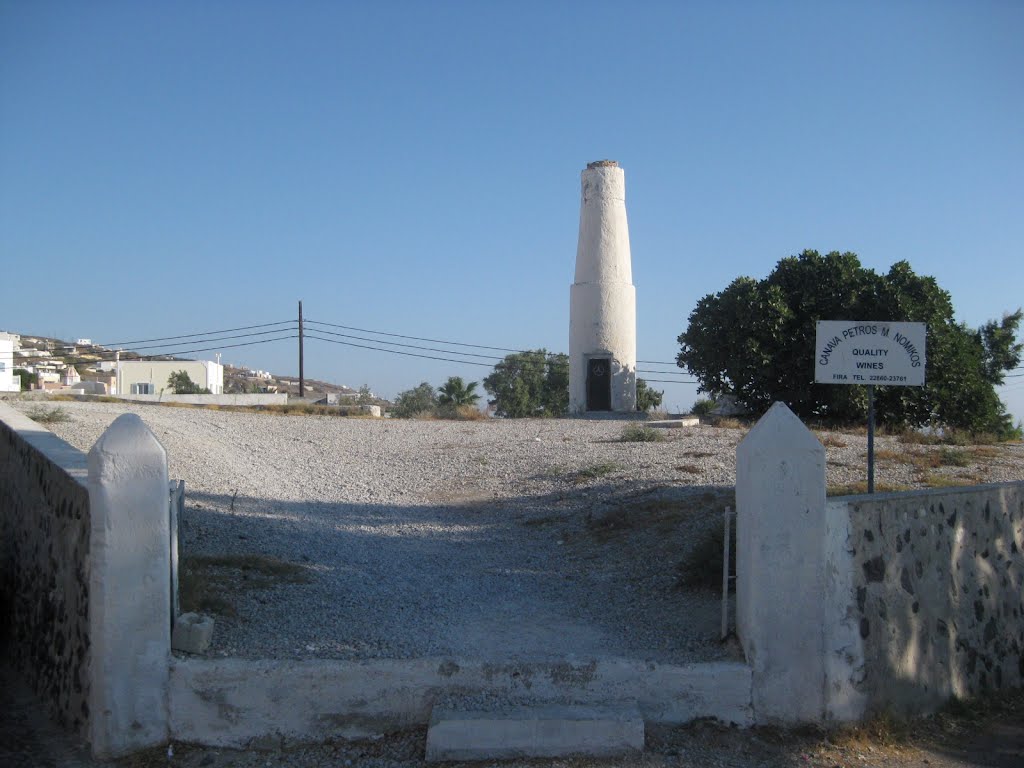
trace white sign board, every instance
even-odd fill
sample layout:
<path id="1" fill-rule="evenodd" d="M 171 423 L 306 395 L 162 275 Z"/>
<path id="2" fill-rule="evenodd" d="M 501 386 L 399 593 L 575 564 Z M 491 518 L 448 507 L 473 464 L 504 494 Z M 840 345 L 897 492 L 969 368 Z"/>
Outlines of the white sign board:
<path id="1" fill-rule="evenodd" d="M 815 367 L 815 382 L 831 384 L 858 384 L 886 386 L 924 386 L 926 361 L 925 359 L 926 323 L 870 321 L 818 321 L 816 332 Z"/>

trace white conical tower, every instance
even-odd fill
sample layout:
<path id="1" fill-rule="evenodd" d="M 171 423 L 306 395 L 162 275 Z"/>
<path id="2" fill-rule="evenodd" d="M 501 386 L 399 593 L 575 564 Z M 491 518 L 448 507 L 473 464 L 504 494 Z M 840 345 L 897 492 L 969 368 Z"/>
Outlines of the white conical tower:
<path id="1" fill-rule="evenodd" d="M 632 283 L 630 246 L 626 213 L 624 173 L 615 161 L 604 160 L 590 163 L 582 173 L 582 192 L 579 236 L 574 283 L 570 291 L 570 374 L 570 412 L 575 414 L 590 411 L 634 411 L 636 403 L 636 309 L 635 288 Z"/>

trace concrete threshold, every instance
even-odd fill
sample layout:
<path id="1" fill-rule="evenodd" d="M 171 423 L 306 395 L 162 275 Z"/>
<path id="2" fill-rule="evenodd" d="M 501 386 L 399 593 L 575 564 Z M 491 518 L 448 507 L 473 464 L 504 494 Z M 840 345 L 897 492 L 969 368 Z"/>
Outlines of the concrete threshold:
<path id="1" fill-rule="evenodd" d="M 645 425 L 652 428 L 662 428 L 666 429 L 690 427 L 695 427 L 700 425 L 700 421 L 699 417 L 682 417 L 682 418 L 646 421 Z"/>
<path id="2" fill-rule="evenodd" d="M 462 711 L 450 709 L 435 710 L 427 733 L 426 746 L 426 761 L 469 760 L 581 756 L 608 757 L 641 752 L 644 747 L 644 719 L 635 704 L 606 707 L 562 706 L 522 707 L 492 711 Z"/>
<path id="3" fill-rule="evenodd" d="M 489 661 L 443 658 L 362 661 L 205 659 L 176 657 L 171 668 L 169 694 L 171 738 L 210 746 L 243 747 L 258 739 L 277 738 L 300 743 L 316 743 L 334 739 L 368 738 L 410 727 L 429 725 L 434 706 L 459 707 L 462 701 L 487 701 L 487 708 L 520 707 L 531 709 L 566 705 L 597 707 L 634 703 L 646 723 L 676 724 L 707 717 L 743 726 L 752 724 L 751 669 L 742 662 L 667 664 L 623 658 Z"/>

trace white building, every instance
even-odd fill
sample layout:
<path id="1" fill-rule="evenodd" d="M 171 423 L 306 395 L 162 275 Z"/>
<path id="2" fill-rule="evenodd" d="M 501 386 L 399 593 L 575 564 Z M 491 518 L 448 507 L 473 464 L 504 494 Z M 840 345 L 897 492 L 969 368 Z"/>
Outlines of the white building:
<path id="1" fill-rule="evenodd" d="M 575 414 L 590 411 L 634 411 L 636 404 L 636 295 L 632 282 L 630 245 L 625 203 L 624 171 L 615 161 L 591 162 L 582 173 L 581 213 L 574 282 L 570 292 L 570 317 L 569 372 L 570 412 Z"/>
<path id="2" fill-rule="evenodd" d="M 127 395 L 136 394 L 159 394 L 163 392 L 172 393 L 167 381 L 174 372 L 185 371 L 191 380 L 200 387 L 209 389 L 212 394 L 223 394 L 224 372 L 223 365 L 210 361 L 178 360 L 180 361 L 117 361 L 117 382 L 115 394 Z"/>
<path id="3" fill-rule="evenodd" d="M 18 337 L 12 334 L 0 333 L 0 392 L 16 392 L 21 390 L 21 378 L 14 376 L 14 352 Z"/>

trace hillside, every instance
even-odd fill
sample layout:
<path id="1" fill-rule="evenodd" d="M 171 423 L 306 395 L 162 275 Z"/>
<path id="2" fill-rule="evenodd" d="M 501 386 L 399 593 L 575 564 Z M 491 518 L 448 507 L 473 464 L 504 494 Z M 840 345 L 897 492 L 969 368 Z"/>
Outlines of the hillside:
<path id="1" fill-rule="evenodd" d="M 89 339 L 80 339 L 74 342 L 40 335 L 21 334 L 11 330 L 11 334 L 20 335 L 20 343 L 16 347 L 13 363 L 15 369 L 25 370 L 40 380 L 56 381 L 62 379 L 68 367 L 73 365 L 84 379 L 101 372 L 100 364 L 113 362 L 119 351 L 104 346 L 92 344 Z M 286 393 L 292 399 L 298 398 L 299 386 L 298 376 L 278 374 L 224 363 L 224 393 Z M 304 383 L 304 400 L 316 401 L 326 397 L 332 402 L 352 401 L 361 395 L 358 390 L 342 384 L 307 378 Z M 119 356 L 121 361 L 138 360 L 180 361 L 200 359 L 201 356 L 145 355 L 130 349 L 120 349 Z M 370 394 L 370 403 L 387 405 L 387 401 Z"/>

